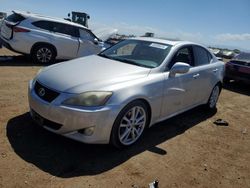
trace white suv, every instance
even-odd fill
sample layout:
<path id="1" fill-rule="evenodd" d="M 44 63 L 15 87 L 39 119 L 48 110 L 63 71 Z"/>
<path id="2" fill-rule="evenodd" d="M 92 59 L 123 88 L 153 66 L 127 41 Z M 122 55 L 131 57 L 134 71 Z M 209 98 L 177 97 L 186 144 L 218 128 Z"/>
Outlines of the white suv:
<path id="1" fill-rule="evenodd" d="M 1 27 L 1 32 L 0 37 L 4 46 L 11 50 L 19 53 L 31 55 L 31 56 L 35 62 L 44 63 L 52 63 L 56 59 L 70 59 L 89 55 L 98 53 L 102 50 L 103 46 L 103 42 L 94 35 L 91 30 L 83 26 L 63 19 L 55 18 L 48 17 L 24 12 L 13 11 L 13 13 L 4 20 Z"/>

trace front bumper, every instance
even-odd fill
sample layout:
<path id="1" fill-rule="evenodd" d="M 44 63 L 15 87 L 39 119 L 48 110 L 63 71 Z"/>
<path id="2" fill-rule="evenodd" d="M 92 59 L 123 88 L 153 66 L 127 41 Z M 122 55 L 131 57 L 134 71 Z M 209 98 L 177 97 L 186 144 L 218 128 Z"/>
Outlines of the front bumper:
<path id="1" fill-rule="evenodd" d="M 92 143 L 105 144 L 109 143 L 110 136 L 113 124 L 117 115 L 119 112 L 119 106 L 107 106 L 100 108 L 75 108 L 61 105 L 62 102 L 72 94 L 61 93 L 55 100 L 50 103 L 43 100 L 37 95 L 33 89 L 33 84 L 30 80 L 28 94 L 30 110 L 30 113 L 34 120 L 45 128 L 50 131 L 64 136 L 81 142 L 88 143 Z M 92 135 L 88 136 L 78 131 L 90 127 L 94 127 L 94 131 Z M 55 127 L 45 124 L 48 123 L 58 125 Z M 45 121 L 40 122 L 41 119 Z M 36 117 L 39 116 L 39 118 Z"/>

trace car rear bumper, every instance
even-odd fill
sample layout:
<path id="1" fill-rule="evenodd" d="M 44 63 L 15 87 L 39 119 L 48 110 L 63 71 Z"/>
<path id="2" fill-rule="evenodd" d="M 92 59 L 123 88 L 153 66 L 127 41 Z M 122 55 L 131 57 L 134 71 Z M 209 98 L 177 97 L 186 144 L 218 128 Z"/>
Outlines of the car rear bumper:
<path id="1" fill-rule="evenodd" d="M 0 44 L 3 44 L 1 45 L 8 49 L 12 51 L 14 51 L 14 50 L 8 42 L 1 37 L 0 38 Z"/>
<path id="2" fill-rule="evenodd" d="M 0 38 L 1 42 L 0 43 L 2 43 L 2 47 L 3 46 L 8 49 L 14 52 L 22 54 L 29 54 L 28 52 L 24 52 L 23 49 L 25 49 L 27 51 L 22 44 L 22 41 L 18 41 L 14 39 L 12 39 L 8 40 L 1 37 Z M 16 48 L 17 47 L 19 48 Z"/>

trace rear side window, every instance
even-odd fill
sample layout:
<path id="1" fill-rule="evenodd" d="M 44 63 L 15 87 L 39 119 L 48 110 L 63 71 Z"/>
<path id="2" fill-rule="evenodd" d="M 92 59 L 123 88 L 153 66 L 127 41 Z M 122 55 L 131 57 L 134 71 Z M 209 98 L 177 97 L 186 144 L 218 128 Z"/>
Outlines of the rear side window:
<path id="1" fill-rule="evenodd" d="M 76 37 L 79 37 L 79 29 L 76 27 L 70 25 L 54 22 L 52 24 L 52 31 L 68 35 Z"/>
<path id="2" fill-rule="evenodd" d="M 80 31 L 80 38 L 87 40 L 94 41 L 95 37 L 96 38 L 92 33 L 88 31 L 83 29 L 79 29 Z"/>
<path id="3" fill-rule="evenodd" d="M 61 23 L 54 22 L 48 21 L 35 21 L 37 22 L 33 22 L 32 24 L 37 27 L 43 29 L 50 31 L 59 33 L 69 35 L 75 37 L 79 37 L 79 29 L 76 27 L 69 25 Z"/>
<path id="4" fill-rule="evenodd" d="M 205 49 L 201 47 L 197 46 L 195 46 L 193 47 L 194 51 L 195 65 L 195 66 L 206 65 L 206 64 L 210 64 L 212 57 L 210 53 Z"/>
<path id="5" fill-rule="evenodd" d="M 49 24 L 52 22 L 44 21 L 35 21 L 37 22 L 33 22 L 32 24 L 37 27 L 43 29 L 50 31 L 52 31 L 52 24 Z"/>
<path id="6" fill-rule="evenodd" d="M 18 14 L 14 13 L 15 14 L 12 14 L 6 18 L 7 21 L 17 23 L 15 22 L 20 22 L 26 19 L 25 18 L 25 17 L 22 16 Z"/>

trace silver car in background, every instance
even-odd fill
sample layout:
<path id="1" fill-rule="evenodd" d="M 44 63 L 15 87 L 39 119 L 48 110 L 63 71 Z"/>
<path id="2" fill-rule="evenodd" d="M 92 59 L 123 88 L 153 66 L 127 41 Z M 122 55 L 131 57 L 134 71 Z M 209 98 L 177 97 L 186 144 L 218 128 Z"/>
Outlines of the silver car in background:
<path id="1" fill-rule="evenodd" d="M 90 55 L 99 53 L 105 47 L 105 43 L 102 41 L 107 39 L 107 37 L 113 34 L 112 32 L 102 36 L 102 35 L 97 36 L 89 29 L 79 24 L 71 22 L 67 20 L 40 15 L 27 12 L 13 11 L 13 14 L 9 15 L 3 22 L 1 26 L 0 39 L 4 46 L 9 49 L 16 52 L 23 54 L 30 55 L 35 62 L 40 63 L 53 63 L 57 59 L 73 59 L 78 57 L 82 57 Z"/>
<path id="2" fill-rule="evenodd" d="M 141 136 L 146 128 L 151 126 L 156 123 L 188 110 L 202 104 L 206 104 L 208 109 L 215 109 L 220 92 L 224 73 L 224 63 L 220 61 L 204 47 L 195 43 L 180 41 L 171 41 L 153 38 L 136 38 L 125 40 L 107 49 L 99 54 L 77 59 L 47 67 L 41 70 L 34 79 L 29 82 L 29 102 L 31 115 L 35 121 L 48 130 L 66 137 L 86 143 L 98 143 L 105 144 L 110 143 L 119 148 L 134 144 Z"/>

